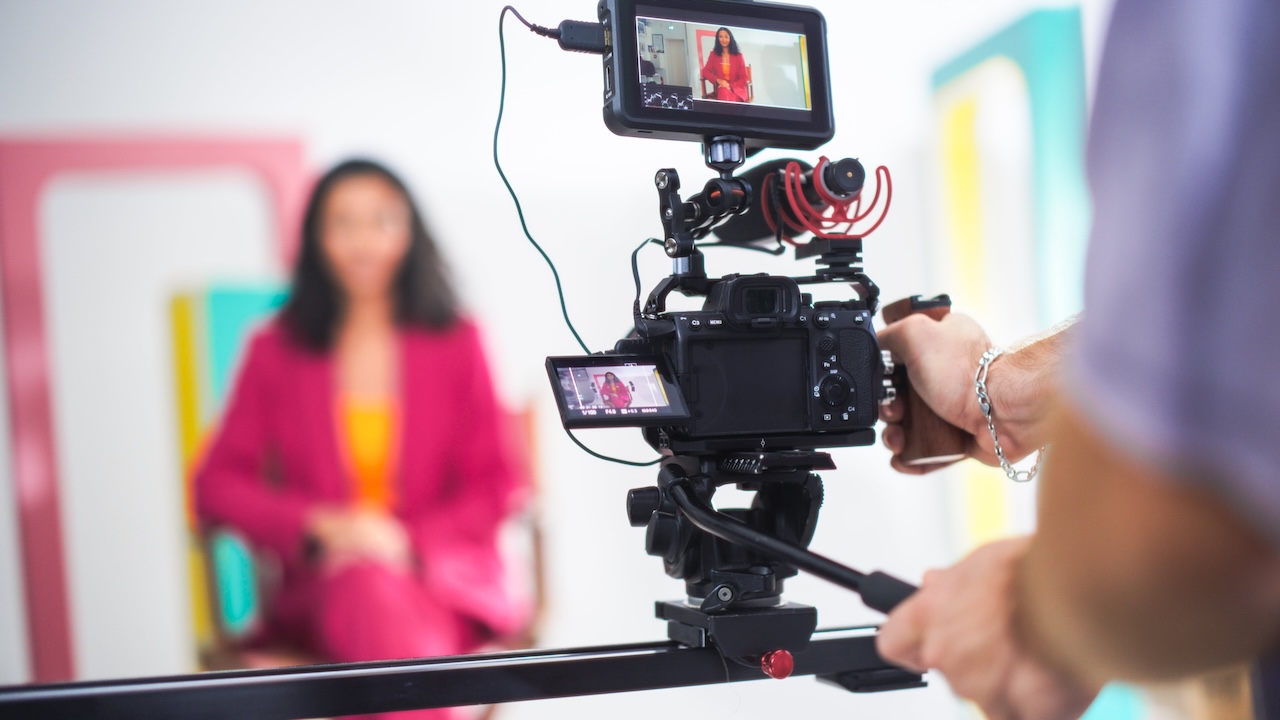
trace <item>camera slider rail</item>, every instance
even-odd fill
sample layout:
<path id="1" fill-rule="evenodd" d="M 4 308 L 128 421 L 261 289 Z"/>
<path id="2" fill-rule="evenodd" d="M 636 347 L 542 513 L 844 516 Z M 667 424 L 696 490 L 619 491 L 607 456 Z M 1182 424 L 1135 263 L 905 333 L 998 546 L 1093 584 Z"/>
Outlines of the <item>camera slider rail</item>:
<path id="1" fill-rule="evenodd" d="M 275 720 L 489 704 L 685 687 L 769 679 L 763 670 L 725 662 L 717 650 L 665 642 L 559 650 L 543 650 L 424 659 L 207 673 L 195 675 L 27 686 L 0 687 L 0 717 L 50 720 L 98 718 L 138 720 L 181 717 L 194 720 L 234 717 L 246 720 Z M 803 652 L 795 653 L 793 675 L 809 675 L 849 691 L 863 693 L 923 687 L 923 677 L 886 664 L 875 651 L 875 627 L 818 631 Z"/>

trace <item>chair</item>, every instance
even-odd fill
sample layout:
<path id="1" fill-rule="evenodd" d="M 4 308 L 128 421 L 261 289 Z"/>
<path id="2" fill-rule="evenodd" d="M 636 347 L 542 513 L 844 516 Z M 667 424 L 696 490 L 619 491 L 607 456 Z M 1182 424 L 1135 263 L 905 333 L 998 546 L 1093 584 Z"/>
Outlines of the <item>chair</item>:
<path id="1" fill-rule="evenodd" d="M 203 670 L 263 669 L 324 663 L 324 659 L 296 648 L 281 644 L 263 647 L 246 647 L 245 642 L 258 627 L 257 609 L 268 604 L 278 585 L 278 575 L 273 564 L 266 558 L 254 554 L 246 541 L 231 528 L 209 527 L 201 533 L 205 574 L 206 601 L 212 616 L 212 639 L 201 647 L 200 662 Z"/>
<path id="2" fill-rule="evenodd" d="M 302 664 L 315 660 L 282 649 L 276 657 L 242 655 L 243 641 L 252 633 L 262 594 L 270 590 L 270 581 L 259 575 L 270 570 L 259 563 L 244 540 L 223 528 L 201 528 L 196 520 L 191 490 L 194 471 L 231 378 L 244 339 L 252 327 L 281 305 L 286 294 L 275 285 L 255 286 L 238 284 L 211 287 L 202 291 L 178 293 L 170 304 L 179 432 L 187 501 L 188 549 L 195 632 L 201 668 L 210 670 Z"/>

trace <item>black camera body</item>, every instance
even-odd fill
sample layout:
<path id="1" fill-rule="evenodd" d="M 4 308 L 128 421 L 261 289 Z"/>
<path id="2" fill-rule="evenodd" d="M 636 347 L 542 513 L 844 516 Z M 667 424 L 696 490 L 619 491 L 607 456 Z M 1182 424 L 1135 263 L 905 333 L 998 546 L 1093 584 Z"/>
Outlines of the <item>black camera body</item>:
<path id="1" fill-rule="evenodd" d="M 663 355 L 674 372 L 674 378 L 691 414 L 686 423 L 651 430 L 651 442 L 660 446 L 742 450 L 803 449 L 873 443 L 884 368 L 869 309 L 858 300 L 814 303 L 793 278 L 762 275 L 728 275 L 712 286 L 701 311 L 668 312 L 657 322 L 645 323 L 651 335 L 623 340 L 614 349 L 621 354 Z"/>

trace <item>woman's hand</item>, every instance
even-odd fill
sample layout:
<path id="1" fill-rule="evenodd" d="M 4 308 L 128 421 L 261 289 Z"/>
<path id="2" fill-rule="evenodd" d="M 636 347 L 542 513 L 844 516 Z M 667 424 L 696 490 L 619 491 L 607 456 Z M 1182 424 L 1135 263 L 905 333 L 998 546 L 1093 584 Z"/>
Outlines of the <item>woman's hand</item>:
<path id="1" fill-rule="evenodd" d="M 725 80 L 721 79 L 716 81 L 719 88 L 730 88 L 730 83 Z"/>
<path id="2" fill-rule="evenodd" d="M 320 546 L 322 567 L 331 571 L 357 561 L 366 560 L 406 569 L 412 564 L 412 550 L 408 534 L 403 525 L 393 516 L 377 510 L 358 508 L 327 508 L 316 510 L 308 520 L 308 531 Z"/>

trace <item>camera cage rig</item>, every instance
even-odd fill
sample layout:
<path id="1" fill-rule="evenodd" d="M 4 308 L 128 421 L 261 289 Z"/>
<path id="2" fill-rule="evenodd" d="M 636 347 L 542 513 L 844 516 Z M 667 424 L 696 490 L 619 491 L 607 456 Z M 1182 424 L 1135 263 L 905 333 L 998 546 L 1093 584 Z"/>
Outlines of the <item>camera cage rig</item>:
<path id="1" fill-rule="evenodd" d="M 865 575 L 809 551 L 823 497 L 822 479 L 813 471 L 835 469 L 829 454 L 813 450 L 813 436 L 691 439 L 674 437 L 660 427 L 645 427 L 645 441 L 665 454 L 656 486 L 634 489 L 627 496 L 627 513 L 632 526 L 646 528 L 646 552 L 662 558 L 667 575 L 685 580 L 687 600 L 657 603 L 657 615 L 668 622 L 668 637 L 691 647 L 715 646 L 726 659 L 769 672 L 778 661 L 804 651 L 817 624 L 815 608 L 782 601 L 783 581 L 802 569 L 860 593 L 868 606 L 887 613 L 915 587 L 879 572 Z M 682 201 L 679 174 L 667 167 L 654 174 L 666 254 L 673 259 L 673 269 L 634 310 L 637 337 L 650 338 L 673 333 L 674 319 L 665 315 L 667 298 L 672 292 L 707 297 L 724 278 L 709 278 L 697 242 L 722 222 L 749 209 L 755 199 L 752 184 L 732 174 L 745 163 L 745 143 L 739 136 L 717 135 L 704 140 L 704 163 L 718 173 L 696 194 Z M 850 308 L 873 316 L 878 302 L 879 289 L 862 270 L 861 237 L 842 237 L 796 246 L 797 258 L 814 258 L 819 266 L 813 275 L 789 278 L 799 284 L 846 282 L 858 290 Z M 710 505 L 717 488 L 727 485 L 756 493 L 749 509 L 717 511 Z M 874 429 L 861 428 L 823 437 L 822 447 L 865 445 L 874 442 Z M 893 369 L 885 357 L 886 375 Z"/>
<path id="2" fill-rule="evenodd" d="M 719 279 L 707 278 L 704 257 L 695 242 L 711 232 L 721 222 L 748 209 L 755 195 L 749 183 L 732 175 L 746 161 L 745 140 L 736 136 L 713 136 L 704 141 L 704 158 L 707 166 L 717 171 L 719 176 L 708 181 L 701 192 L 684 201 L 680 197 L 681 183 L 676 169 L 664 168 L 656 173 L 654 182 L 659 195 L 659 212 L 664 230 L 664 250 L 673 260 L 673 272 L 654 289 L 643 306 L 637 305 L 634 310 L 637 331 L 644 333 L 658 332 L 652 326 L 664 311 L 667 296 L 675 290 L 687 295 L 707 296 Z M 816 258 L 815 275 L 790 278 L 800 284 L 847 282 L 854 286 L 865 309 L 874 315 L 879 303 L 879 288 L 862 270 L 862 237 L 844 236 L 832 239 L 814 238 L 811 242 L 796 247 L 796 259 Z M 782 238 L 782 229 L 779 225 L 778 236 Z"/>

